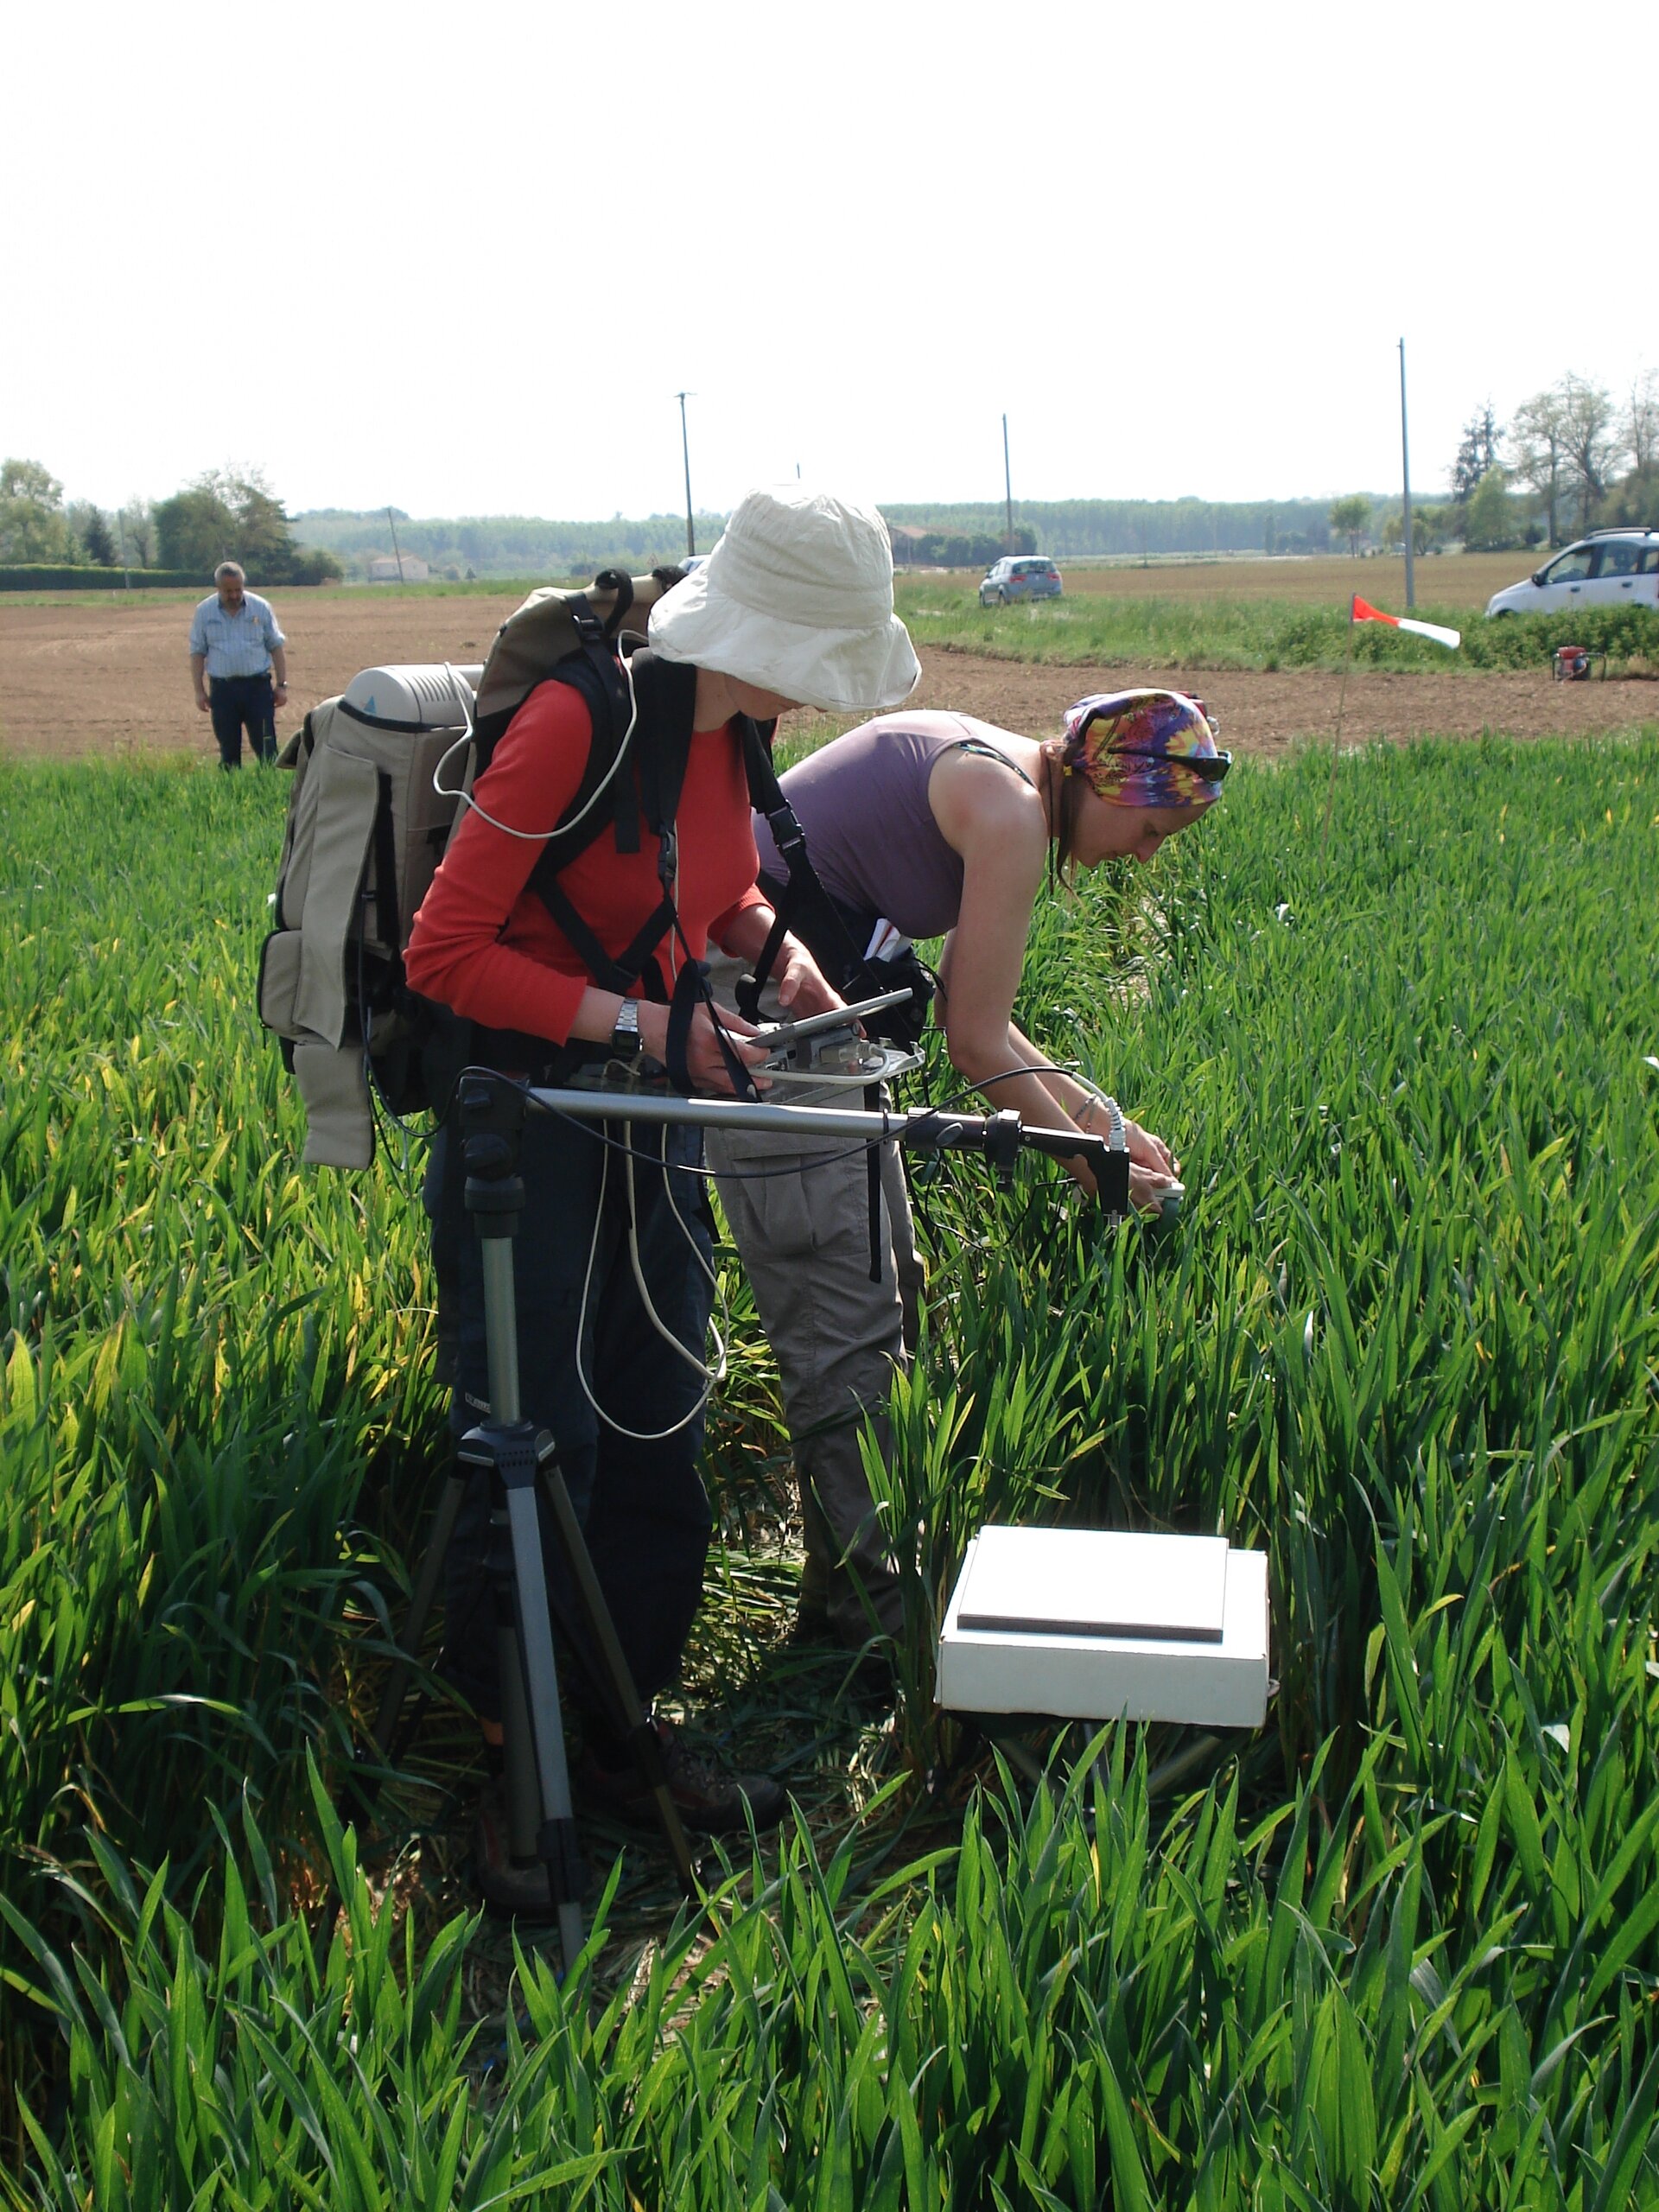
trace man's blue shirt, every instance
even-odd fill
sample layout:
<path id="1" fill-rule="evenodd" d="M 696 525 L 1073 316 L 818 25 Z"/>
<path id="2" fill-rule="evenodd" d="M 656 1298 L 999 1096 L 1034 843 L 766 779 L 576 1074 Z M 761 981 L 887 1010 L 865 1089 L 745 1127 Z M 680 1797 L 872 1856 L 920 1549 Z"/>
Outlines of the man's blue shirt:
<path id="1" fill-rule="evenodd" d="M 270 652 L 286 643 L 269 602 L 255 593 L 245 591 L 241 607 L 233 615 L 223 607 L 217 592 L 201 602 L 194 611 L 190 631 L 189 653 L 204 656 L 208 678 L 260 677 L 270 671 Z"/>

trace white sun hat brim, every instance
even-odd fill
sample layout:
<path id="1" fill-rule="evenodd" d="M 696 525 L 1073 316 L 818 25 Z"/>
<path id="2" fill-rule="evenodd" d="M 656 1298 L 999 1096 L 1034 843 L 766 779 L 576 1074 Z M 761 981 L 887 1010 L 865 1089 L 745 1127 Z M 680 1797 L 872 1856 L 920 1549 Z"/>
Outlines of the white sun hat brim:
<path id="1" fill-rule="evenodd" d="M 825 712 L 872 714 L 899 705 L 913 690 L 921 672 L 906 627 L 893 613 L 891 548 L 885 524 L 877 511 L 792 484 L 747 494 L 706 562 L 655 604 L 649 621 L 649 645 L 664 658 L 708 668 Z"/>

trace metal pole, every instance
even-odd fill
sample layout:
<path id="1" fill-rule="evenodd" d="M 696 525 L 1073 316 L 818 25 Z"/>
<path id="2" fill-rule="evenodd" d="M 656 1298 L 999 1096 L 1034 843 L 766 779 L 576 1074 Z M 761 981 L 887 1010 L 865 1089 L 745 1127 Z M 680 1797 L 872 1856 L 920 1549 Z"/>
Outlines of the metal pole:
<path id="1" fill-rule="evenodd" d="M 616 1120 L 640 1124 L 700 1127 L 755 1134 L 791 1135 L 804 1144 L 819 1139 L 830 1142 L 849 1139 L 867 1142 L 903 1138 L 907 1116 L 878 1109 L 791 1107 L 724 1098 L 660 1092 L 532 1088 L 527 1096 L 543 1108 L 580 1120 Z M 982 1123 L 983 1116 L 941 1115 L 939 1122 L 958 1122 L 964 1128 Z"/>
<path id="2" fill-rule="evenodd" d="M 1399 340 L 1403 502 L 1403 526 L 1405 546 L 1405 595 L 1408 610 L 1415 608 L 1413 531 L 1408 460 L 1404 340 L 1402 336 Z"/>
<path id="3" fill-rule="evenodd" d="M 475 1208 L 482 1264 L 490 1418 L 462 1439 L 457 1465 L 490 1472 L 492 1529 L 509 1541 L 512 1561 L 512 1606 L 498 1626 L 510 1800 L 521 1840 L 532 1840 L 547 1869 L 550 1903 L 555 1905 L 566 1973 L 573 1971 L 582 1944 L 579 1865 L 538 1518 L 539 1458 L 537 1440 L 522 1419 L 512 1245 L 524 1196 L 522 1181 L 494 1173 L 503 1161 L 499 1131 L 494 1158 L 467 1158 L 467 1201 Z M 532 1753 L 536 1781 L 532 1808 L 525 1752 Z M 533 1837 L 522 1833 L 534 1821 Z"/>
<path id="4" fill-rule="evenodd" d="M 677 394 L 681 411 L 687 525 L 687 557 L 693 557 L 696 554 L 695 533 L 689 464 L 689 442 L 687 429 L 685 403 L 688 397 L 696 395 L 682 391 Z"/>
<path id="5" fill-rule="evenodd" d="M 118 510 L 118 528 L 119 536 L 122 563 L 124 573 L 124 588 L 130 593 L 131 587 L 127 556 L 124 512 Z"/>
<path id="6" fill-rule="evenodd" d="M 1011 555 L 1015 551 L 1012 509 L 1011 482 L 1007 415 L 1005 411 L 1001 417 L 1002 438 L 1004 446 L 1006 519 L 1007 530 L 1007 550 Z"/>
<path id="7" fill-rule="evenodd" d="M 394 546 L 394 555 L 397 561 L 400 586 L 404 581 L 404 575 L 400 550 L 398 545 L 392 508 L 389 505 L 386 511 Z"/>
<path id="8" fill-rule="evenodd" d="M 1104 1210 L 1119 1215 L 1128 1211 L 1129 1156 L 1120 1135 L 1111 1141 L 1077 1132 L 1025 1124 L 1014 1109 L 983 1116 L 919 1108 L 899 1113 L 794 1107 L 667 1093 L 530 1089 L 525 1098 L 543 1109 L 582 1120 L 611 1120 L 791 1135 L 798 1139 L 845 1138 L 933 1150 L 957 1147 L 982 1151 L 1001 1175 L 1011 1173 L 1014 1155 L 1024 1146 L 1059 1159 L 1083 1159 L 1095 1176 Z"/>

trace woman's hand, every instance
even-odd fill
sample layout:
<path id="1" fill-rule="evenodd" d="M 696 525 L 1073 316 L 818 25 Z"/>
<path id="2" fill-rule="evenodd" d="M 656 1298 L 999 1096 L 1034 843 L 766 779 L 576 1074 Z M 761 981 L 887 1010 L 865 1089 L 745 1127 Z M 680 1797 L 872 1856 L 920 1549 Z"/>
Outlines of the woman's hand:
<path id="1" fill-rule="evenodd" d="M 1131 1161 L 1129 1187 L 1130 1204 L 1137 1211 L 1147 1213 L 1158 1213 L 1172 1187 L 1179 1189 L 1179 1165 L 1162 1140 L 1125 1116 L 1124 1129 Z"/>
<path id="2" fill-rule="evenodd" d="M 769 976 L 760 980 L 776 988 L 780 1007 L 785 1014 L 803 1017 L 837 1008 L 845 1001 L 829 982 L 800 939 L 791 931 L 782 938 Z M 720 949 L 730 957 L 753 963 L 758 962 L 770 936 L 775 918 L 772 908 L 763 904 L 744 906 L 719 937 Z"/>
<path id="3" fill-rule="evenodd" d="M 789 935 L 783 941 L 773 971 L 779 1006 L 787 1014 L 803 1018 L 842 1007 L 844 1000 L 823 976 L 811 955 L 799 941 Z"/>
<path id="4" fill-rule="evenodd" d="M 782 1013 L 829 1013 L 831 1007 L 845 1007 L 845 1002 L 794 931 L 790 931 L 779 946 L 770 977 L 761 975 L 761 982 L 775 984 Z M 759 960 L 772 931 L 771 907 L 745 907 L 721 940 L 721 950 L 737 960 Z"/>
<path id="5" fill-rule="evenodd" d="M 694 1092 L 729 1096 L 738 1095 L 723 1057 L 713 1018 L 707 1005 L 698 1004 L 693 1012 L 686 1039 L 686 1062 Z M 755 1036 L 755 1027 L 732 1008 L 715 1008 L 735 1057 L 752 1070 L 756 1088 L 763 1093 L 770 1088 L 770 1078 L 758 1071 L 768 1052 L 765 1045 L 748 1041 Z M 668 1007 L 649 1003 L 641 1007 L 640 1028 L 644 1048 L 659 1061 L 667 1062 Z"/>
<path id="6" fill-rule="evenodd" d="M 1182 1187 L 1178 1179 L 1160 1171 L 1154 1171 L 1132 1164 L 1129 1179 L 1129 1199 L 1132 1209 L 1143 1213 L 1155 1214 L 1160 1211 L 1163 1203 L 1172 1192 L 1179 1192 Z"/>
<path id="7" fill-rule="evenodd" d="M 1179 1166 L 1163 1141 L 1126 1116 L 1122 1126 L 1130 1160 L 1129 1199 L 1132 1209 L 1147 1213 L 1158 1213 L 1172 1188 L 1179 1189 Z M 1073 1119 L 1088 1135 L 1107 1135 L 1107 1116 L 1097 1098 L 1089 1097 L 1075 1109 Z"/>
<path id="8" fill-rule="evenodd" d="M 1161 1139 L 1126 1116 L 1124 1120 L 1124 1130 L 1133 1170 L 1137 1167 L 1167 1181 L 1179 1179 L 1180 1167 Z"/>

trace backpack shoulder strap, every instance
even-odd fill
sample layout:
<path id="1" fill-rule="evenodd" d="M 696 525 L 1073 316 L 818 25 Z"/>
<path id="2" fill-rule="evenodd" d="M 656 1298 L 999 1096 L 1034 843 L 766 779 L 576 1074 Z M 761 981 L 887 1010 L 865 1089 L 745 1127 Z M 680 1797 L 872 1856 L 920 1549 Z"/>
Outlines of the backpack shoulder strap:
<path id="1" fill-rule="evenodd" d="M 760 992 L 775 963 L 784 938 L 793 929 L 804 937 L 831 983 L 844 991 L 851 985 L 859 995 L 868 977 L 861 947 L 855 944 L 838 906 L 826 892 L 811 863 L 802 827 L 779 781 L 769 747 L 775 724 L 761 725 L 743 717 L 741 725 L 751 804 L 766 819 L 786 872 L 786 886 L 776 906 L 774 922 L 752 971 L 741 978 L 734 988 L 738 1007 L 748 1020 L 759 1020 Z"/>
<path id="2" fill-rule="evenodd" d="M 657 835 L 671 838 L 688 760 L 695 716 L 697 670 L 690 664 L 664 661 L 647 648 L 635 653 L 630 664 L 638 725 L 640 797 L 648 823 Z M 659 856 L 659 874 L 664 870 Z"/>
<path id="3" fill-rule="evenodd" d="M 537 861 L 529 882 L 593 977 L 602 987 L 625 995 L 640 976 L 676 918 L 672 892 L 678 861 L 675 822 L 692 734 L 697 671 L 689 665 L 663 662 L 645 650 L 635 653 L 622 683 L 629 708 L 620 734 L 601 748 L 595 717 L 595 740 L 582 783 L 591 795 L 601 779 L 594 771 L 594 756 L 603 750 L 613 766 L 620 744 L 627 740 L 632 758 L 617 768 L 615 781 L 620 791 L 613 813 L 591 806 L 586 818 L 555 831 Z M 658 841 L 657 869 L 663 896 L 626 949 L 613 960 L 559 883 L 559 875 L 594 839 L 608 819 L 616 822 L 618 850 L 639 850 L 639 812 Z M 571 661 L 556 671 L 560 680 L 573 680 L 587 697 L 585 683 L 575 676 L 582 664 Z M 646 983 L 653 996 L 668 996 L 659 969 L 654 969 Z M 627 808 L 632 837 L 625 842 L 622 809 Z M 583 798 L 581 789 L 567 813 L 574 817 Z"/>

